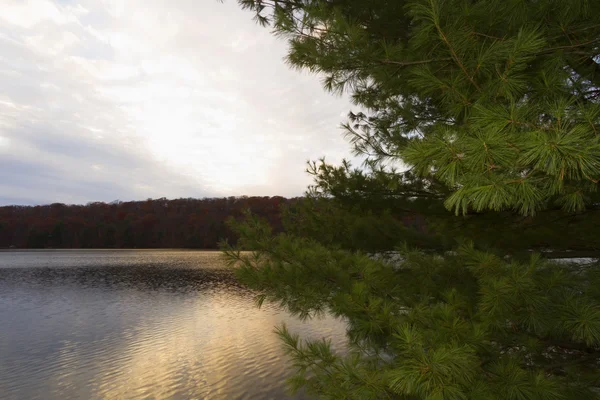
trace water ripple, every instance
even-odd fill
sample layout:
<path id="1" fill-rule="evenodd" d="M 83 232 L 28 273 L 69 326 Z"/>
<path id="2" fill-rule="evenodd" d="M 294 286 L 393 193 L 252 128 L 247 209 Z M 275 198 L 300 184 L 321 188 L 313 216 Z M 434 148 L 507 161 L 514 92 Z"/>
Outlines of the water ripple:
<path id="1" fill-rule="evenodd" d="M 238 283 L 231 272 L 222 266 L 218 253 L 173 251 L 53 251 L 49 252 L 0 252 L 0 395 L 7 400 L 38 399 L 278 399 L 286 397 L 283 382 L 290 372 L 279 341 L 272 331 L 275 325 L 284 322 L 294 331 L 313 337 L 328 336 L 339 349 L 345 341 L 344 324 L 331 318 L 304 323 L 267 304 L 260 311 L 253 306 L 252 293 Z"/>

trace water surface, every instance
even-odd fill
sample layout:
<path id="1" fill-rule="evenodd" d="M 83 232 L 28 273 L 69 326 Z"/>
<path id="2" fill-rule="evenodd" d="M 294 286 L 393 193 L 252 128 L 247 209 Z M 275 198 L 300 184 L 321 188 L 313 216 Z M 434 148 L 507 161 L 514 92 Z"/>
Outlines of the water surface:
<path id="1" fill-rule="evenodd" d="M 284 322 L 294 331 L 305 337 L 330 337 L 336 348 L 341 349 L 345 339 L 343 322 L 329 318 L 304 323 L 266 303 L 260 311 L 254 306 L 252 293 L 241 286 L 223 265 L 218 252 L 119 250 L 57 250 L 53 251 L 0 251 L 0 398 L 5 399 L 266 399 L 287 398 L 283 381 L 290 373 L 279 341 L 272 331 L 274 326 Z"/>

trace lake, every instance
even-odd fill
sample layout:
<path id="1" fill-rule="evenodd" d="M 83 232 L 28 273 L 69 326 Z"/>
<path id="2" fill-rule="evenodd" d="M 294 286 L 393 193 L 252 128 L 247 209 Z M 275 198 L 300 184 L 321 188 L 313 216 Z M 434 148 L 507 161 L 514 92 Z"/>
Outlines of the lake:
<path id="1" fill-rule="evenodd" d="M 144 250 L 44 250 L 40 251 L 0 251 L 0 396 L 3 400 L 26 399 L 271 399 L 288 398 L 284 381 L 290 372 L 280 341 L 273 332 L 274 326 L 285 322 L 292 331 L 309 338 L 329 337 L 336 349 L 342 349 L 345 342 L 345 327 L 342 321 L 331 318 L 302 322 L 269 303 L 259 309 L 254 306 L 253 293 L 239 284 L 223 263 L 219 252 Z M 304 398 L 301 393 L 293 398 Z"/>

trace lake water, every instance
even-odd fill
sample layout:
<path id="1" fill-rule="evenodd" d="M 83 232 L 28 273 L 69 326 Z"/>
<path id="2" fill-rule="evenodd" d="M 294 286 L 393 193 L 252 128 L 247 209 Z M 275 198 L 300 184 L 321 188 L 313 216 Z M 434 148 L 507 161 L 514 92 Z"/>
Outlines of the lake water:
<path id="1" fill-rule="evenodd" d="M 224 267 L 219 252 L 119 250 L 59 250 L 55 251 L 0 251 L 0 399 L 27 399 L 272 399 L 287 398 L 284 381 L 290 373 L 280 342 L 273 332 L 273 327 L 283 322 L 293 331 L 305 337 L 330 337 L 335 348 L 342 349 L 345 339 L 344 322 L 330 318 L 303 323 L 268 303 L 259 310 L 254 306 L 252 293 L 237 283 L 230 270 Z"/>

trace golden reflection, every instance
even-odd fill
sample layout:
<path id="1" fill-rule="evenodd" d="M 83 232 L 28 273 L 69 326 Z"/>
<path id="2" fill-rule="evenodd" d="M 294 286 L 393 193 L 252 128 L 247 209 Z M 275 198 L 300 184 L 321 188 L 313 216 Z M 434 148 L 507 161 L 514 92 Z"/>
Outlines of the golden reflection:
<path id="1" fill-rule="evenodd" d="M 131 328 L 131 320 L 128 331 L 112 343 L 107 343 L 114 348 L 106 350 L 112 357 L 94 356 L 101 365 L 87 366 L 85 348 L 65 345 L 57 363 L 63 367 L 55 376 L 54 390 L 72 393 L 73 388 L 82 387 L 82 380 L 91 379 L 96 383 L 81 394 L 86 398 L 119 399 L 144 398 L 199 398 L 224 399 L 244 395 L 244 387 L 256 385 L 266 394 L 271 390 L 279 390 L 272 384 L 279 384 L 286 378 L 285 361 L 279 340 L 273 332 L 273 327 L 285 321 L 292 330 L 307 330 L 305 324 L 271 308 L 257 310 L 248 296 L 228 292 L 214 294 L 199 294 L 193 298 L 163 295 L 150 296 L 142 300 L 150 303 L 154 312 L 135 321 L 135 329 Z M 336 340 L 343 338 L 343 323 L 330 319 L 315 322 L 311 325 L 329 326 L 323 332 L 333 331 Z M 78 370 L 98 370 L 98 376 L 81 376 Z"/>
<path id="2" fill-rule="evenodd" d="M 125 256 L 145 263 L 163 256 L 159 265 L 181 265 L 180 261 L 187 257 L 194 262 L 180 270 L 151 266 L 130 270 L 127 262 L 118 257 L 113 263 L 123 266 L 121 271 L 99 268 L 65 270 L 64 275 L 43 272 L 33 277 L 25 275 L 12 283 L 22 290 L 34 280 L 29 296 L 41 293 L 39 308 L 26 309 L 17 336 L 11 339 L 12 347 L 35 351 L 30 354 L 19 353 L 19 369 L 12 368 L 6 381 L 23 388 L 19 398 L 146 399 L 179 399 L 280 398 L 284 395 L 283 382 L 289 371 L 281 343 L 272 329 L 284 321 L 291 330 L 305 337 L 329 337 L 338 348 L 345 340 L 345 324 L 331 318 L 304 323 L 266 304 L 259 310 L 255 306 L 251 295 L 216 269 L 197 265 L 218 265 L 215 258 L 219 254 L 130 252 Z M 78 265 L 81 257 L 76 254 L 71 256 Z M 109 259 L 108 254 L 102 258 L 103 262 Z"/>

